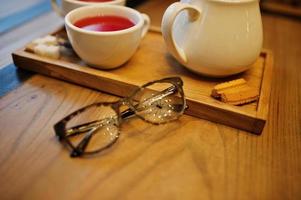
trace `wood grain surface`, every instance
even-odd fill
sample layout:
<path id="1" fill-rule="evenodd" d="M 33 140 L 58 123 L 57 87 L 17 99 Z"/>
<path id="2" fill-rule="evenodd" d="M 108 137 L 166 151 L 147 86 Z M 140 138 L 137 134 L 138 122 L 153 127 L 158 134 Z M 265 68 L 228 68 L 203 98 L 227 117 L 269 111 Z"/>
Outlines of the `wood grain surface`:
<path id="1" fill-rule="evenodd" d="M 301 70 L 300 66 L 301 48 L 301 22 L 289 19 L 263 14 L 264 40 L 264 48 L 272 49 L 275 59 L 275 74 L 273 83 L 270 110 L 266 128 L 260 137 L 236 129 L 184 115 L 179 121 L 161 126 L 146 124 L 138 119 L 132 119 L 123 124 L 121 138 L 110 150 L 92 158 L 71 159 L 67 152 L 54 136 L 53 124 L 72 111 L 90 103 L 101 100 L 112 100 L 116 97 L 39 75 L 35 75 L 18 88 L 0 99 L 0 199 L 192 199 L 297 199 L 301 199 L 301 93 Z M 160 0 L 151 0 L 152 16 L 162 9 Z"/>
<path id="2" fill-rule="evenodd" d="M 301 2 L 298 0 L 290 0 L 292 1 L 284 0 L 261 0 L 260 2 L 261 10 L 267 11 L 270 12 L 277 14 L 290 16 L 291 17 L 295 17 L 301 19 Z"/>

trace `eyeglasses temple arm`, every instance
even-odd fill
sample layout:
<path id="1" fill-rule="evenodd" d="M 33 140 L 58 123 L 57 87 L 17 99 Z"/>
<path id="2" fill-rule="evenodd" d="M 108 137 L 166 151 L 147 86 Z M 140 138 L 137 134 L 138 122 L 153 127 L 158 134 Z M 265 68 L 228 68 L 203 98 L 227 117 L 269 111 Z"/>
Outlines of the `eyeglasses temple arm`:
<path id="1" fill-rule="evenodd" d="M 67 136 L 67 137 L 71 137 L 77 135 L 81 133 L 84 133 L 91 130 L 92 129 L 98 127 L 100 127 L 104 121 L 103 119 L 101 120 L 97 120 L 90 122 L 82 124 L 72 127 L 71 127 L 66 130 Z"/>
<path id="2" fill-rule="evenodd" d="M 144 101 L 139 104 L 143 104 L 141 105 L 145 104 L 152 104 L 152 103 L 161 99 L 175 92 L 176 90 L 175 91 L 176 87 L 174 86 L 172 86 L 168 88 L 157 94 L 157 95 L 144 100 Z"/>
<path id="3" fill-rule="evenodd" d="M 175 92 L 176 91 L 176 87 L 174 86 L 172 86 L 168 88 L 157 94 L 157 95 L 144 100 L 144 101 L 134 106 L 134 107 L 136 110 L 138 106 L 142 104 L 149 103 L 153 103 L 154 101 L 158 101 L 158 99 L 161 99 Z M 126 110 L 121 113 L 121 117 L 122 119 L 126 119 L 131 117 L 136 113 L 131 109 L 130 108 Z"/>
<path id="4" fill-rule="evenodd" d="M 158 100 L 158 99 L 163 98 L 171 94 L 175 91 L 176 87 L 174 86 L 172 86 L 164 90 L 155 96 L 149 98 L 140 103 L 141 104 L 149 103 L 149 101 L 151 101 L 150 104 L 151 103 Z M 121 113 L 121 118 L 123 119 L 127 119 L 135 115 L 135 112 L 130 108 L 126 110 Z M 137 108 L 139 104 L 138 104 L 134 106 L 136 110 L 136 108 Z"/>
<path id="5" fill-rule="evenodd" d="M 75 126 L 77 127 L 72 127 L 66 130 L 68 132 L 69 132 L 68 136 L 77 135 L 75 134 L 83 133 L 97 127 L 101 126 L 101 124 L 103 124 L 98 122 L 102 122 L 103 118 L 102 120 L 98 120 L 88 123 L 87 123 L 80 125 Z M 149 98 L 140 103 L 140 104 L 151 103 L 158 100 L 158 99 L 163 98 L 173 93 L 176 89 L 176 87 L 174 86 L 172 86 L 168 88 L 159 93 L 155 96 Z M 126 110 L 122 112 L 121 111 L 120 117 L 121 115 L 121 119 L 127 119 L 135 115 L 135 112 L 130 108 Z M 138 104 L 134 106 L 137 108 L 139 104 Z"/>
<path id="6" fill-rule="evenodd" d="M 94 132 L 99 128 L 93 128 L 93 129 L 89 131 L 89 132 L 75 148 L 76 149 L 72 149 L 74 150 L 72 151 L 70 156 L 72 157 L 76 157 L 81 155 L 85 150 L 91 139 L 93 134 L 93 132 Z"/>
<path id="7" fill-rule="evenodd" d="M 128 109 L 122 112 L 121 115 L 121 119 L 126 119 L 130 118 L 135 115 L 135 113 L 132 109 L 128 108 Z"/>

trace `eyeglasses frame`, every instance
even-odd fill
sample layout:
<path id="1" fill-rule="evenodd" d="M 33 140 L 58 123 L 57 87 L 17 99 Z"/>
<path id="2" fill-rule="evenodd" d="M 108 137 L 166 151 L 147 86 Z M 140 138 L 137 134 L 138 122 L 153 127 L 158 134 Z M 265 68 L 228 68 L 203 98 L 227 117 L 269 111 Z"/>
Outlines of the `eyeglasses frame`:
<path id="1" fill-rule="evenodd" d="M 120 128 L 122 121 L 130 117 L 134 116 L 138 117 L 144 121 L 155 125 L 164 124 L 177 119 L 182 115 L 187 107 L 186 102 L 185 95 L 183 89 L 183 80 L 179 77 L 169 77 L 161 79 L 152 81 L 145 84 L 134 90 L 130 96 L 122 98 L 116 101 L 112 102 L 97 102 L 83 107 L 73 112 L 65 117 L 54 125 L 54 131 L 60 142 L 65 143 L 71 150 L 70 157 L 78 157 L 83 155 L 87 155 L 96 154 L 109 148 L 116 143 L 120 135 Z M 107 145 L 101 148 L 94 151 L 89 151 L 85 152 L 84 149 L 88 144 L 93 134 L 88 132 L 77 146 L 75 146 L 69 141 L 68 137 L 73 135 L 66 135 L 66 124 L 73 118 L 78 115 L 82 113 L 91 107 L 96 106 L 102 106 L 100 105 L 106 106 L 110 106 L 116 113 L 118 117 L 116 127 L 118 128 L 118 132 L 114 140 Z M 172 120 L 159 123 L 152 122 L 144 118 L 140 115 L 136 113 L 136 108 L 131 102 L 134 96 L 140 91 L 146 88 L 151 85 L 155 84 L 158 83 L 170 83 L 174 86 L 176 86 L 176 89 L 179 93 L 182 98 L 183 102 L 183 108 L 176 118 Z M 129 108 L 121 113 L 120 112 L 120 107 L 124 105 L 128 106 Z M 75 134 L 84 133 L 88 131 L 83 131 Z M 93 121 L 86 124 L 91 124 L 97 121 Z M 86 125 L 83 124 L 79 126 Z M 98 129 L 92 130 L 94 131 Z"/>

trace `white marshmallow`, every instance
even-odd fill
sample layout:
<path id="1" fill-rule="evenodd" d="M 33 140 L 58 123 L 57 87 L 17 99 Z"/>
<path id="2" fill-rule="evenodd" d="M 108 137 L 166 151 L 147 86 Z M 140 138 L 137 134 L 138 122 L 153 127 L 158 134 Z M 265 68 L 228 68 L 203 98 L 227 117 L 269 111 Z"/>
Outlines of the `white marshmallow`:
<path id="1" fill-rule="evenodd" d="M 34 53 L 38 55 L 50 58 L 57 59 L 60 57 L 60 48 L 61 47 L 57 46 L 42 44 L 37 44 L 34 48 Z"/>
<path id="2" fill-rule="evenodd" d="M 58 45 L 58 41 L 56 37 L 55 36 L 47 35 L 47 36 L 40 38 L 34 40 L 33 43 L 34 44 L 38 45 L 39 44 L 54 45 Z"/>

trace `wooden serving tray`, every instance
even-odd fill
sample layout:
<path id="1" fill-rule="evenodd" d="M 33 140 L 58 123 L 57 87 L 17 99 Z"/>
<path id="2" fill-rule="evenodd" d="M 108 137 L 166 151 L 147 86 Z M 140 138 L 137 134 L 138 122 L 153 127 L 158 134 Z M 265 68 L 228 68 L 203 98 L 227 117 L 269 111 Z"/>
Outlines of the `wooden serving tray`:
<path id="1" fill-rule="evenodd" d="M 103 71 L 89 67 L 75 55 L 63 56 L 58 60 L 38 56 L 33 53 L 25 51 L 24 48 L 13 53 L 13 59 L 16 66 L 25 69 L 63 80 L 123 97 L 128 95 L 137 87 L 149 81 L 171 76 L 180 76 L 184 82 L 184 89 L 189 109 L 185 112 L 190 115 L 227 125 L 257 134 L 261 133 L 264 127 L 268 113 L 273 63 L 272 54 L 268 51 L 263 51 L 251 69 L 243 73 L 231 77 L 215 79 L 201 76 L 193 73 L 182 66 L 169 55 L 167 51 L 162 37 L 160 33 L 155 31 L 150 31 L 142 41 L 138 50 L 131 60 L 121 67 L 116 69 Z M 248 84 L 256 88 L 260 91 L 260 97 L 258 101 L 242 106 L 235 106 L 229 105 L 214 99 L 210 96 L 212 88 L 219 83 L 235 79 L 242 78 L 247 80 Z M 66 35 L 63 29 L 54 34 Z"/>

